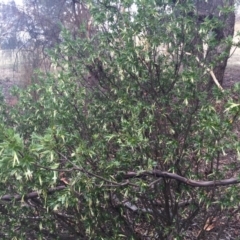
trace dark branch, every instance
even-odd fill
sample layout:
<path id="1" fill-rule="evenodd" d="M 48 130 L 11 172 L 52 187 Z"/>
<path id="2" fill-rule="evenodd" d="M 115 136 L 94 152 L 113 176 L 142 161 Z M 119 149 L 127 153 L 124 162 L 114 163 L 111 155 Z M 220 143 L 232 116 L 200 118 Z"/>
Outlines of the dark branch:
<path id="1" fill-rule="evenodd" d="M 240 179 L 237 177 L 235 177 L 227 179 L 220 180 L 206 181 L 201 181 L 191 180 L 181 176 L 177 174 L 167 172 L 163 172 L 158 170 L 155 170 L 151 171 L 146 171 L 139 173 L 133 172 L 129 172 L 126 174 L 124 176 L 125 179 L 135 178 L 135 177 L 154 176 L 160 178 L 167 178 L 176 180 L 185 184 L 189 185 L 193 187 L 205 187 L 220 186 L 236 184 L 240 183 Z"/>
<path id="2" fill-rule="evenodd" d="M 12 195 L 11 194 L 5 195 L 0 198 L 0 200 L 5 201 L 11 201 L 15 200 L 16 201 L 20 201 L 22 199 L 26 200 L 38 197 L 41 195 L 38 191 L 34 191 L 34 192 L 29 193 L 23 196 L 18 194 Z M 66 188 L 66 186 L 57 186 L 59 187 L 51 188 L 47 191 L 47 194 L 51 194 L 57 191 L 58 191 L 62 190 Z"/>
<path id="3" fill-rule="evenodd" d="M 206 181 L 201 181 L 191 180 L 174 173 L 164 172 L 157 170 L 154 170 L 150 171 L 146 171 L 139 173 L 133 172 L 129 172 L 123 176 L 125 179 L 138 178 L 149 176 L 153 176 L 159 178 L 166 178 L 173 179 L 193 187 L 212 187 L 236 184 L 240 183 L 240 179 L 237 177 L 235 177 L 227 179 L 220 180 Z M 22 199 L 26 200 L 38 197 L 41 195 L 39 192 L 35 191 L 22 196 L 18 194 L 14 195 L 9 194 L 1 197 L 0 200 L 5 201 L 19 201 Z M 47 194 L 51 194 L 57 191 L 61 191 L 67 187 L 62 185 L 54 188 L 50 188 L 47 192 Z M 129 184 L 125 184 L 123 185 L 127 185 Z M 152 183 L 149 184 L 152 185 Z"/>

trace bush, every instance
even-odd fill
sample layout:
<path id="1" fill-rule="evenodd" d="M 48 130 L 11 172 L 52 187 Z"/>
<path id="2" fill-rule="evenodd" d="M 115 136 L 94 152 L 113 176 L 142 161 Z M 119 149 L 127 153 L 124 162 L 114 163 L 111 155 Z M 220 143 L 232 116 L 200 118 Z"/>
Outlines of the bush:
<path id="1" fill-rule="evenodd" d="M 192 1 L 185 1 L 181 4 L 164 4 L 160 1 L 137 1 L 135 12 L 131 1 L 121 1 L 121 7 L 114 1 L 97 3 L 92 3 L 91 10 L 97 32 L 92 39 L 73 39 L 71 35 L 63 30 L 63 41 L 56 51 L 51 53 L 52 60 L 61 70 L 57 73 L 39 76 L 41 82 L 21 91 L 16 89 L 15 93 L 19 98 L 19 104 L 10 109 L 2 104 L 0 141 L 1 163 L 0 175 L 2 180 L 1 190 L 1 234 L 6 238 L 33 239 L 183 239 L 188 237 L 203 238 L 207 222 L 211 219 L 226 215 L 226 210 L 237 208 L 239 194 L 235 185 L 239 182 L 238 177 L 230 178 L 238 164 L 236 157 L 240 148 L 235 126 L 238 124 L 240 107 L 234 99 L 240 93 L 238 84 L 233 90 L 225 90 L 215 84 L 210 88 L 210 72 L 226 55 L 208 58 L 204 51 L 203 45 L 211 50 L 218 46 L 212 26 L 225 24 L 216 18 L 199 20 Z M 224 38 L 220 44 L 231 45 L 231 39 Z M 194 228 L 193 223 L 198 223 L 199 229 Z M 228 8 L 224 13 L 229 14 L 232 9 Z M 228 155 L 235 156 L 233 160 L 228 159 Z"/>

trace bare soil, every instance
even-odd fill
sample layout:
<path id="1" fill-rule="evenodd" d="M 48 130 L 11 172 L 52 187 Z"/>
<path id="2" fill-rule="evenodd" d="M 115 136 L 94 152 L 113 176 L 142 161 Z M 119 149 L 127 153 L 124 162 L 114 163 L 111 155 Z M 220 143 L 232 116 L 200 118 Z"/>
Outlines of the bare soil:
<path id="1" fill-rule="evenodd" d="M 225 72 L 224 87 L 229 87 L 233 85 L 235 83 L 240 81 L 240 48 L 233 47 L 231 50 L 231 56 L 228 61 L 227 67 Z M 235 31 L 235 35 L 234 42 L 236 43 L 240 42 L 240 16 L 236 18 Z"/>

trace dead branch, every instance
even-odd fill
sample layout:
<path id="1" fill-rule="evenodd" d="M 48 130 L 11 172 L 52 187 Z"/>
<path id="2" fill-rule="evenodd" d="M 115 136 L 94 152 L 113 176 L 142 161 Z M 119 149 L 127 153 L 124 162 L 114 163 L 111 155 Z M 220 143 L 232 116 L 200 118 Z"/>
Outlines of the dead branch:
<path id="1" fill-rule="evenodd" d="M 223 92 L 224 92 L 224 90 L 217 79 L 213 71 L 209 68 L 205 66 L 204 65 L 199 59 L 200 58 L 196 57 L 195 58 L 199 63 L 202 67 L 206 67 L 206 69 L 210 74 L 214 82 L 219 89 Z M 192 54 L 187 52 L 186 51 L 186 55 L 188 55 L 192 56 Z"/>

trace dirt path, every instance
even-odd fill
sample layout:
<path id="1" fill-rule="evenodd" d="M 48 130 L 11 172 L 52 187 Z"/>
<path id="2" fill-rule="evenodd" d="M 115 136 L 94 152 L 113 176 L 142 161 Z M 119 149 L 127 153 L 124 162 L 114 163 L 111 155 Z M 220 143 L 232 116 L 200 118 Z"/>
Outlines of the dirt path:
<path id="1" fill-rule="evenodd" d="M 232 85 L 233 83 L 240 82 L 240 48 L 235 48 L 234 46 L 231 51 L 231 56 L 228 62 L 227 68 L 225 72 L 224 87 L 228 87 Z M 240 29 L 240 17 L 239 15 L 236 19 L 235 30 L 235 35 Z M 240 41 L 240 31 L 238 36 L 237 37 L 236 35 L 234 40 L 236 43 Z"/>

